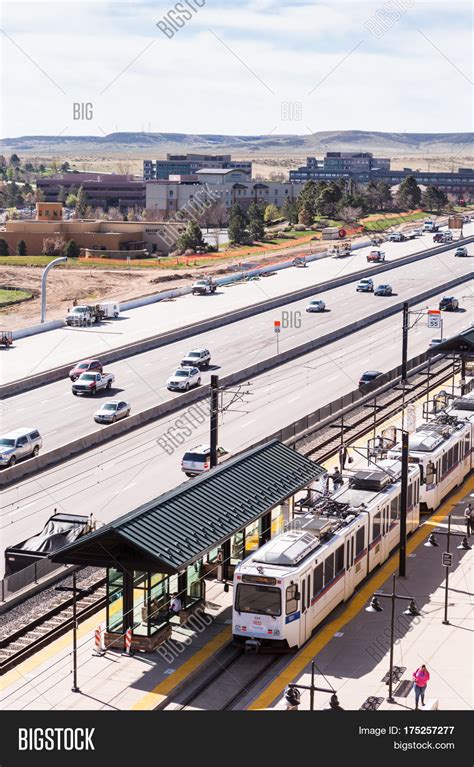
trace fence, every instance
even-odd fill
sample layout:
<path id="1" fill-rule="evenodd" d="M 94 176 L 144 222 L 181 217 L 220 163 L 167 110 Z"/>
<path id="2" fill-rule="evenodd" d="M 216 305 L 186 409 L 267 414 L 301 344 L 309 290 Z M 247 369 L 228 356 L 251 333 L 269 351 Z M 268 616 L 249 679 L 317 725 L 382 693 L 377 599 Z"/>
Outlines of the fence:
<path id="1" fill-rule="evenodd" d="M 53 562 L 47 557 L 46 557 L 6 577 L 0 581 L 0 587 L 1 601 L 4 602 L 8 597 L 29 585 L 36 583 L 42 578 L 57 569 L 65 567 L 60 563 Z"/>

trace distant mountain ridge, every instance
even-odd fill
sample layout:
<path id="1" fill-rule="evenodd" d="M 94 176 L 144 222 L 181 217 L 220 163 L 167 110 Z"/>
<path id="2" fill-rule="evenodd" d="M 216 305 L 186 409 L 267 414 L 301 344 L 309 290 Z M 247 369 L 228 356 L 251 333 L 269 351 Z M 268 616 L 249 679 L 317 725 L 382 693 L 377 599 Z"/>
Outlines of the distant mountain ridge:
<path id="1" fill-rule="evenodd" d="M 155 154 L 195 152 L 234 152 L 240 154 L 281 154 L 288 155 L 320 154 L 329 151 L 366 151 L 405 154 L 469 154 L 472 150 L 474 133 L 406 133 L 348 130 L 335 131 L 325 131 L 304 135 L 253 135 L 249 136 L 216 134 L 123 132 L 112 133 L 105 136 L 49 136 L 33 135 L 2 139 L 2 153 L 40 154 L 51 155 L 73 152 L 83 154 L 108 154 L 112 155 L 134 151 L 140 154 L 148 152 L 152 159 Z"/>

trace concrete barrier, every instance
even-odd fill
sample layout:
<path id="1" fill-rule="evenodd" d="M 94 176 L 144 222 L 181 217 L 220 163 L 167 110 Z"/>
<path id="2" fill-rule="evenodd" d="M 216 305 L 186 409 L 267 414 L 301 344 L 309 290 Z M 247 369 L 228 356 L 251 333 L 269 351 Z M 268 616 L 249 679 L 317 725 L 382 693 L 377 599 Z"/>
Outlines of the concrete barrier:
<path id="1" fill-rule="evenodd" d="M 132 415 L 114 424 L 100 428 L 63 446 L 41 454 L 37 458 L 27 460 L 8 469 L 4 469 L 0 475 L 0 487 L 8 486 L 25 476 L 30 476 L 51 466 L 62 462 L 78 454 L 99 446 L 123 434 L 160 418 L 170 413 L 176 412 L 204 398 L 203 394 L 209 391 L 207 386 L 191 390 L 165 402 Z M 400 301 L 373 314 L 357 320 L 346 326 L 267 358 L 248 367 L 224 376 L 220 380 L 221 386 L 231 386 L 268 371 L 283 364 L 336 341 L 401 311 L 404 302 Z M 447 291 L 472 279 L 472 275 L 468 274 L 451 280 L 441 285 L 423 292 L 410 300 L 408 304 L 416 304 L 440 292 Z"/>
<path id="2" fill-rule="evenodd" d="M 15 330 L 13 332 L 13 339 L 16 340 L 33 335 L 35 335 L 62 327 L 66 324 L 64 320 L 53 320 L 47 322 L 28 327 L 23 329 Z"/>
<path id="3" fill-rule="evenodd" d="M 240 321 L 247 318 L 315 295 L 322 292 L 355 282 L 363 277 L 373 276 L 381 272 L 388 271 L 451 249 L 453 244 L 448 244 L 407 256 L 392 262 L 387 262 L 343 276 L 310 286 L 230 312 L 226 313 L 161 334 L 154 335 L 138 341 L 97 354 L 105 365 L 161 347 L 208 331 L 224 325 Z M 0 388 L 0 398 L 6 398 L 65 378 L 78 359 L 74 359 L 67 364 L 23 379 L 5 384 Z M 474 241 L 474 236 L 464 239 L 466 243 Z"/>

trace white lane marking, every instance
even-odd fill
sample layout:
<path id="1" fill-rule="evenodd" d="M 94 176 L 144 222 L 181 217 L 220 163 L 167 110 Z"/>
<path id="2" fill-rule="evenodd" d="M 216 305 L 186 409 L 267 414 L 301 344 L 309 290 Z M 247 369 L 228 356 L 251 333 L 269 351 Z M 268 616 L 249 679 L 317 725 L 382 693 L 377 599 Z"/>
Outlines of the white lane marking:
<path id="1" fill-rule="evenodd" d="M 241 428 L 244 428 L 249 425 L 253 423 L 258 419 L 255 418 L 242 424 Z"/>
<path id="2" fill-rule="evenodd" d="M 71 405 L 62 409 L 63 411 L 63 412 L 70 409 L 78 407 L 76 406 L 78 405 L 74 404 L 72 405 Z"/>
<path id="3" fill-rule="evenodd" d="M 340 376 L 336 375 L 331 377 L 323 380 L 325 380 L 325 382 L 329 382 L 333 380 L 335 380 Z"/>
<path id="4" fill-rule="evenodd" d="M 45 436 L 50 436 L 56 433 L 57 433 L 58 430 L 53 430 L 55 431 L 47 432 L 46 431 Z"/>
<path id="5" fill-rule="evenodd" d="M 137 484 L 135 483 L 137 482 L 132 482 L 134 483 L 131 483 L 115 493 L 114 495 L 116 495 L 119 493 L 129 489 Z"/>
<path id="6" fill-rule="evenodd" d="M 303 395 L 299 394 L 294 397 L 287 400 L 288 402 L 289 403 L 290 403 L 297 400 L 298 399 Z"/>

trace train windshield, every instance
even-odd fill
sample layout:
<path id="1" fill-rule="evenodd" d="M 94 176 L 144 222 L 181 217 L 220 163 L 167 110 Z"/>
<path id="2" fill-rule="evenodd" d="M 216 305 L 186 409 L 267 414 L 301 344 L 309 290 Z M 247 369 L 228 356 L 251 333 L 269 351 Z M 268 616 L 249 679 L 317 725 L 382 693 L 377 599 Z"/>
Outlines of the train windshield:
<path id="1" fill-rule="evenodd" d="M 281 593 L 279 588 L 264 586 L 245 584 L 238 584 L 235 607 L 238 612 L 249 613 L 255 613 L 267 615 L 277 616 L 281 615 Z"/>

